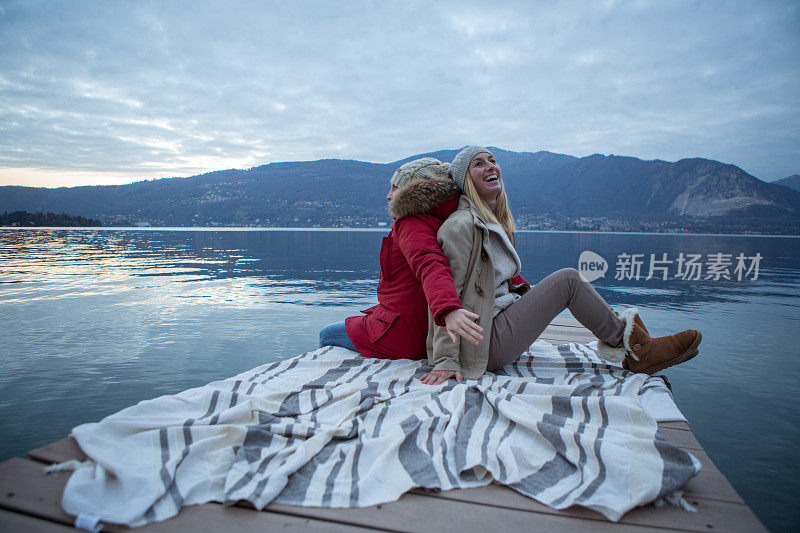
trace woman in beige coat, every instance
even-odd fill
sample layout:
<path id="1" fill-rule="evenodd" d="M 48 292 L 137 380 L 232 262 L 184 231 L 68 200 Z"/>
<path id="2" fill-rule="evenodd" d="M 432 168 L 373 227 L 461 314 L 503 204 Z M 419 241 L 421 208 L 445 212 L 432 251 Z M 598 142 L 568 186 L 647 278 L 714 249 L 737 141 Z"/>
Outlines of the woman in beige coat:
<path id="1" fill-rule="evenodd" d="M 635 372 L 653 373 L 697 356 L 701 334 L 694 330 L 687 330 L 670 336 L 654 338 L 650 336 L 634 307 L 618 316 L 589 283 L 583 280 L 576 269 L 565 268 L 551 274 L 532 287 L 511 282 L 520 280 L 521 263 L 514 247 L 514 222 L 509 209 L 500 167 L 489 150 L 478 146 L 468 146 L 457 155 L 450 167 L 450 175 L 463 192 L 457 209 L 438 230 L 437 239 L 449 261 L 455 285 L 463 306 L 479 315 L 478 323 L 483 330 L 483 340 L 476 345 L 462 340 L 455 344 L 444 328 L 431 323 L 427 342 L 428 360 L 434 369 L 420 378 L 425 383 L 437 385 L 449 379 L 478 378 L 487 370 L 494 371 L 518 358 L 561 311 L 568 308 L 575 318 L 600 339 L 599 354 L 611 362 L 622 362 L 624 367 Z"/>

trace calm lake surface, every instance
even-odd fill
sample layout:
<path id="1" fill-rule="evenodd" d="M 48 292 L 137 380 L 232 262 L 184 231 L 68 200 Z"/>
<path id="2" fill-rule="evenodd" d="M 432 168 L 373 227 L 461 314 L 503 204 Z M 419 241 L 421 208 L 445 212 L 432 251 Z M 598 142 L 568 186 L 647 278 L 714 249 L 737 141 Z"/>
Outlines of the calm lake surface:
<path id="1" fill-rule="evenodd" d="M 316 348 L 319 328 L 374 304 L 379 269 L 378 253 L 383 231 L 0 229 L 0 461 L 66 436 L 74 425 L 97 420 L 139 401 L 209 383 L 267 362 L 287 358 Z M 524 276 L 533 283 L 561 267 L 577 267 L 581 252 L 589 250 L 606 260 L 609 272 L 592 283 L 614 307 L 638 306 L 649 330 L 656 336 L 694 327 L 704 334 L 699 358 L 666 371 L 678 403 L 707 452 L 769 529 L 790 529 L 799 521 L 800 463 L 797 452 L 800 439 L 800 239 L 787 237 L 555 233 L 531 233 L 517 235 Z M 699 254 L 700 279 L 678 278 L 679 255 Z M 626 268 L 624 279 L 617 279 L 618 263 L 625 264 L 626 255 L 643 254 L 640 275 Z M 669 262 L 649 280 L 650 255 Z M 738 255 L 745 270 L 736 270 Z"/>

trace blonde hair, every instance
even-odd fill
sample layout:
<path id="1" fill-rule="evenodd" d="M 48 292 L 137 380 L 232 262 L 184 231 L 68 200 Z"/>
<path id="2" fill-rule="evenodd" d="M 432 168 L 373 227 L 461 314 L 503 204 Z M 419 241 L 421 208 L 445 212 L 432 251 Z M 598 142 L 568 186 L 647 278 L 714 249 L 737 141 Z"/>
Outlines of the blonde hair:
<path id="1" fill-rule="evenodd" d="M 467 169 L 464 184 L 464 193 L 471 201 L 481 215 L 489 221 L 500 224 L 509 238 L 512 244 L 514 244 L 514 234 L 516 227 L 510 209 L 503 181 L 501 181 L 501 189 L 498 195 L 494 210 L 490 209 L 488 205 L 480 198 L 472 181 L 469 168 Z"/>

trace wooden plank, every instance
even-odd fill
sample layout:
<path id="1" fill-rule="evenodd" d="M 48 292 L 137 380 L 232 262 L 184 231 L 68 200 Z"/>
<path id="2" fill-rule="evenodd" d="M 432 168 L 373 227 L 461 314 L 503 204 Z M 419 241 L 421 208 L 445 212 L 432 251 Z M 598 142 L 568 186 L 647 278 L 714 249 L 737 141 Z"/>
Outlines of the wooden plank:
<path id="1" fill-rule="evenodd" d="M 701 450 L 703 449 L 692 432 L 676 429 L 664 427 L 659 423 L 659 428 L 664 438 L 679 447 L 688 451 Z"/>
<path id="2" fill-rule="evenodd" d="M 603 532 L 635 532 L 650 533 L 654 531 L 651 527 L 610 522 L 599 515 L 597 520 L 588 520 L 571 516 L 518 510 L 501 506 L 482 504 L 415 493 L 407 493 L 398 501 L 360 509 L 339 509 L 299 507 L 273 504 L 266 509 L 301 516 L 313 516 L 330 520 L 343 519 L 369 527 L 386 527 L 398 531 L 418 532 L 449 531 L 484 533 L 501 529 L 508 532 L 540 530 L 550 533 L 574 533 L 588 530 Z"/>
<path id="3" fill-rule="evenodd" d="M 552 320 L 550 324 L 558 326 L 572 327 L 586 329 L 579 321 L 570 315 L 571 316 L 560 317 L 556 317 Z"/>
<path id="4" fill-rule="evenodd" d="M 682 490 L 686 499 L 691 502 L 698 498 L 709 500 L 727 501 L 725 502 L 744 504 L 744 501 L 722 474 L 705 469 L 703 469 L 698 475 L 688 481 Z"/>
<path id="5" fill-rule="evenodd" d="M 543 331 L 539 338 L 544 335 L 562 337 L 570 339 L 570 342 L 576 342 L 587 343 L 598 340 L 595 336 L 587 331 L 574 328 L 555 328 L 549 327 Z"/>
<path id="6" fill-rule="evenodd" d="M 658 424 L 660 428 L 665 428 L 681 430 L 686 431 L 692 431 L 686 422 L 674 421 L 669 422 L 659 422 Z"/>
<path id="7" fill-rule="evenodd" d="M 741 498 L 725 477 L 703 449 L 685 449 L 699 460 L 703 468 L 697 476 L 688 482 L 684 489 L 691 492 L 694 497 L 699 497 L 705 499 L 712 499 L 731 502 L 744 503 Z M 683 431 L 684 434 L 691 435 L 691 432 Z"/>
<path id="8" fill-rule="evenodd" d="M 507 531 L 529 531 L 533 520 L 540 527 L 553 532 L 572 532 L 585 530 L 587 526 L 585 519 L 572 516 L 513 509 L 492 505 L 491 511 L 483 501 L 478 505 L 468 502 L 416 494 L 406 494 L 399 501 L 361 509 L 334 509 L 301 507 L 273 504 L 260 514 L 240 507 L 224 507 L 214 504 L 187 507 L 175 518 L 145 527 L 142 531 L 178 531 L 209 532 L 235 528 L 241 530 L 275 527 L 299 531 L 303 528 L 322 531 L 360 531 L 355 526 L 392 531 L 426 531 L 456 528 L 466 531 L 483 532 L 501 522 Z M 0 507 L 62 524 L 70 524 L 73 518 L 64 513 L 58 502 L 70 473 L 44 475 L 41 464 L 21 459 L 13 459 L 0 465 Z M 653 529 L 630 524 L 619 525 L 611 523 L 595 513 L 596 519 L 591 520 L 591 529 L 599 531 L 647 532 Z M 105 531 L 122 531 L 128 528 L 111 524 L 106 526 Z"/>
<path id="9" fill-rule="evenodd" d="M 591 342 L 591 339 L 585 339 L 577 338 L 573 335 L 545 334 L 543 334 L 536 339 L 539 340 L 544 341 L 554 345 L 565 344 L 573 343 L 584 344 Z"/>
<path id="10" fill-rule="evenodd" d="M 566 344 L 575 343 L 581 344 L 585 344 L 592 341 L 589 339 L 585 339 L 577 338 L 573 335 L 544 334 L 536 339 L 539 340 L 544 341 L 554 345 Z"/>
<path id="11" fill-rule="evenodd" d="M 304 533 L 310 530 L 328 533 L 361 533 L 375 530 L 352 526 L 347 524 L 316 520 L 311 516 L 299 517 L 271 512 L 258 512 L 240 507 L 226 507 L 211 503 L 183 508 L 179 515 L 169 520 L 136 529 L 145 532 L 168 532 L 217 533 L 225 530 L 248 531 L 258 531 L 274 529 Z M 30 516 L 59 524 L 71 525 L 75 519 L 63 511 L 60 505 L 61 496 L 71 472 L 45 474 L 41 463 L 15 458 L 0 464 L 0 509 Z M 126 527 L 107 523 L 103 531 L 131 531 Z"/>
<path id="12" fill-rule="evenodd" d="M 597 338 L 590 332 L 587 329 L 562 326 L 556 326 L 550 325 L 541 333 L 564 335 L 574 338 L 587 338 L 591 340 L 597 340 Z"/>
<path id="13" fill-rule="evenodd" d="M 75 533 L 75 529 L 69 526 L 64 525 L 4 510 L 0 510 L 0 532 L 29 533 Z"/>
<path id="14" fill-rule="evenodd" d="M 595 337 L 583 334 L 566 332 L 556 331 L 551 330 L 542 333 L 536 340 L 544 340 L 547 338 L 554 338 L 559 339 L 559 344 L 570 343 L 588 344 L 589 343 L 597 340 Z"/>
<path id="15" fill-rule="evenodd" d="M 66 473 L 55 474 L 48 476 L 43 472 L 43 465 L 30 461 L 18 458 L 13 458 L 0 464 L 0 508 L 10 511 L 26 514 L 39 518 L 68 525 L 73 524 L 73 519 L 61 510 L 60 504 L 61 494 L 70 474 Z"/>
<path id="16" fill-rule="evenodd" d="M 749 508 L 743 503 L 728 502 L 693 498 L 687 500 L 697 508 L 698 513 L 690 513 L 671 505 L 656 509 L 652 504 L 631 510 L 618 523 L 663 528 L 672 528 L 687 531 L 707 531 L 711 530 L 734 531 L 762 531 L 763 527 Z M 574 506 L 560 511 L 552 509 L 511 489 L 496 484 L 484 487 L 427 494 L 433 497 L 451 499 L 485 506 L 509 508 L 538 513 L 572 517 L 595 521 L 607 521 L 602 515 L 586 508 Z"/>
<path id="17" fill-rule="evenodd" d="M 283 532 L 306 533 L 310 531 L 325 533 L 365 533 L 379 531 L 388 531 L 385 529 L 365 528 L 344 523 L 332 522 L 265 511 L 261 512 L 238 506 L 227 507 L 217 504 L 205 504 L 182 508 L 177 516 L 163 522 L 154 523 L 134 530 L 117 526 L 115 530 L 124 531 L 142 531 L 146 533 L 172 533 L 176 532 L 197 533 L 218 533 L 222 531 L 272 531 L 279 530 Z"/>
<path id="18" fill-rule="evenodd" d="M 704 450 L 686 450 L 691 454 L 700 461 L 704 469 L 710 472 L 717 473 L 715 474 L 723 475 L 708 455 Z"/>
<path id="19" fill-rule="evenodd" d="M 560 323 L 552 322 L 544 329 L 549 329 L 569 331 L 580 333 L 580 332 L 585 333 L 591 334 L 590 330 L 584 327 L 580 324 L 576 322 L 574 324 L 570 323 Z"/>
<path id="20" fill-rule="evenodd" d="M 59 463 L 74 459 L 81 461 L 87 460 L 86 454 L 82 451 L 74 438 L 70 436 L 69 437 L 30 451 L 26 453 L 31 459 L 47 463 Z"/>

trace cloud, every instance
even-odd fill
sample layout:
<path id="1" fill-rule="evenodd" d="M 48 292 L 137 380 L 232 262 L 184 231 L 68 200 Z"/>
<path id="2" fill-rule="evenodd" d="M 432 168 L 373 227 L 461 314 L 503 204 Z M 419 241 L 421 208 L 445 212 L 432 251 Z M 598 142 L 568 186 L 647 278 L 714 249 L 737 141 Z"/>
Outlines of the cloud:
<path id="1" fill-rule="evenodd" d="M 792 2 L 540 2 L 503 2 L 490 8 L 476 2 L 344 3 L 186 2 L 4 3 L 0 17 L 0 182 L 7 183 L 35 170 L 41 178 L 49 172 L 97 181 L 105 174 L 117 180 L 179 175 L 280 161 L 336 157 L 388 162 L 417 153 L 478 142 L 518 150 L 547 150 L 578 155 L 600 152 L 673 160 L 691 156 L 708 157 L 739 165 L 760 178 L 776 179 L 800 170 L 798 85 L 800 9 Z"/>

